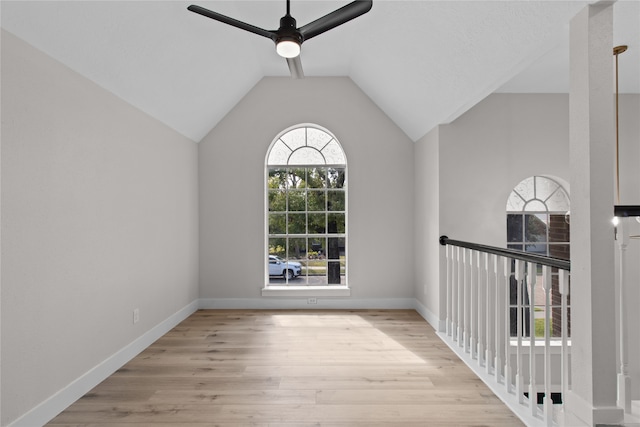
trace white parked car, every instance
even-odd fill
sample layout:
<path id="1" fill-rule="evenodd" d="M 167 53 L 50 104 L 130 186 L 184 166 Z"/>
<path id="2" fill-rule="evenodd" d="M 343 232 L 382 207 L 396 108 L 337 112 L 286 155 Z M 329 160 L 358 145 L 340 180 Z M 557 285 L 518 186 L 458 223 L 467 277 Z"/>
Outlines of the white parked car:
<path id="1" fill-rule="evenodd" d="M 285 260 L 277 256 L 273 255 L 269 255 L 269 276 L 281 276 L 289 280 L 293 279 L 301 274 L 301 264 L 298 262 Z"/>

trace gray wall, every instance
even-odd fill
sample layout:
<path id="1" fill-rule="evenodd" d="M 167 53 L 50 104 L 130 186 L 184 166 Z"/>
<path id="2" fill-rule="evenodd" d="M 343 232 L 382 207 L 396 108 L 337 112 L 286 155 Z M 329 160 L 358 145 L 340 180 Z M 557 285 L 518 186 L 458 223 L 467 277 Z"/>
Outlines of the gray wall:
<path id="1" fill-rule="evenodd" d="M 507 199 L 512 189 L 522 180 L 533 175 L 543 175 L 552 177 L 565 183 L 569 182 L 569 148 L 568 95 L 510 94 L 492 94 L 451 124 L 440 127 L 440 231 L 451 238 L 500 246 L 504 246 L 506 239 L 505 212 Z"/>
<path id="2" fill-rule="evenodd" d="M 525 178 L 536 174 L 552 176 L 561 181 L 568 181 L 569 148 L 568 137 L 568 95 L 528 95 L 492 94 L 449 125 L 442 125 L 416 142 L 415 168 L 416 172 L 416 240 L 426 244 L 416 244 L 416 299 L 437 319 L 443 321 L 444 312 L 439 308 L 444 306 L 446 295 L 441 290 L 446 278 L 444 252 L 436 241 L 441 234 L 451 238 L 504 247 L 506 239 L 505 210 L 507 198 L 514 186 Z"/>
<path id="3" fill-rule="evenodd" d="M 2 296 L 1 304 L 2 326 L 2 425 L 6 425 L 66 386 L 198 297 L 197 145 L 75 73 L 5 31 L 2 35 Z M 140 322 L 132 324 L 132 309 L 140 308 Z"/>
<path id="4" fill-rule="evenodd" d="M 215 299 L 258 298 L 264 284 L 265 234 L 264 170 L 265 157 L 272 140 L 283 130 L 295 124 L 314 123 L 324 127 L 336 135 L 347 155 L 349 190 L 348 224 L 349 276 L 353 299 L 413 298 L 413 143 L 349 78 L 308 78 L 293 81 L 286 78 L 264 78 L 246 96 L 211 132 L 199 145 L 200 203 L 200 297 Z"/>
<path id="5" fill-rule="evenodd" d="M 440 256 L 441 246 L 438 242 L 440 229 L 439 224 L 439 191 L 440 185 L 439 176 L 440 172 L 439 157 L 440 125 L 415 143 L 414 163 L 415 177 L 415 194 L 414 239 L 416 300 L 422 305 L 421 312 L 435 328 L 439 328 L 439 321 L 438 316 L 440 304 L 440 295 L 438 286 L 440 273 Z"/>

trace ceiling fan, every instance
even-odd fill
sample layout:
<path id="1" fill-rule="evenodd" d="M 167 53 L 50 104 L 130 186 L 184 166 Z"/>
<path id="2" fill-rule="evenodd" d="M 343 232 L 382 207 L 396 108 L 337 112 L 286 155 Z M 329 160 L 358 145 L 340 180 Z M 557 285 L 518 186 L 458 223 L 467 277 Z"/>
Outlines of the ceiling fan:
<path id="1" fill-rule="evenodd" d="M 235 27 L 272 39 L 276 45 L 276 50 L 279 55 L 286 58 L 292 77 L 299 78 L 303 77 L 303 72 L 300 57 L 301 46 L 303 42 L 351 20 L 371 10 L 373 0 L 356 0 L 324 16 L 301 27 L 296 27 L 296 21 L 290 14 L 290 0 L 286 0 L 286 14 L 280 20 L 280 27 L 276 30 L 266 30 L 207 9 L 196 5 L 189 5 L 188 10 Z"/>

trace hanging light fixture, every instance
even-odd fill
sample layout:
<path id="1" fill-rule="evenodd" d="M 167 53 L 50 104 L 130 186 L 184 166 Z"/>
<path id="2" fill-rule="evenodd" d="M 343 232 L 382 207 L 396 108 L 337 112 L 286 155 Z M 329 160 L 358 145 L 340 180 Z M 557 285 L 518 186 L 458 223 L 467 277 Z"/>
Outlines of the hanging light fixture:
<path id="1" fill-rule="evenodd" d="M 615 116 L 616 120 L 615 124 L 616 128 L 616 204 L 620 205 L 620 183 L 619 150 L 619 86 L 618 82 L 619 78 L 618 73 L 618 55 L 628 50 L 628 45 L 620 45 L 613 48 L 613 54 L 615 57 Z M 617 226 L 619 219 L 616 215 L 613 220 L 614 226 Z M 640 239 L 640 235 L 633 235 L 629 238 Z M 640 216 L 635 216 L 636 221 L 640 222 Z"/>
<path id="2" fill-rule="evenodd" d="M 619 113 L 618 115 L 619 107 L 619 98 L 618 75 L 618 55 L 626 51 L 628 46 L 624 45 L 620 45 L 613 48 L 613 53 L 615 57 L 615 87 L 616 95 L 615 99 L 616 109 L 616 204 L 620 204 L 620 183 L 619 160 Z"/>

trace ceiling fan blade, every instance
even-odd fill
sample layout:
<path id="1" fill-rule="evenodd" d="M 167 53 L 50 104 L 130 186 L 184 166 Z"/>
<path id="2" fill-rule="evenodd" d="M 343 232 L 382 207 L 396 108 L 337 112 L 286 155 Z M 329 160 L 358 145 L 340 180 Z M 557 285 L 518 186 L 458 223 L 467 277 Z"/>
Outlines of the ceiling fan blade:
<path id="1" fill-rule="evenodd" d="M 314 21 L 299 28 L 305 40 L 307 40 L 345 23 L 369 11 L 372 7 L 372 0 L 356 0 Z"/>
<path id="2" fill-rule="evenodd" d="M 300 55 L 297 56 L 293 58 L 287 58 L 287 64 L 288 64 L 291 75 L 292 78 L 299 79 L 304 78 L 304 72 L 303 74 L 302 64 L 300 59 Z"/>
<path id="3" fill-rule="evenodd" d="M 229 17 L 207 9 L 197 5 L 190 5 L 187 9 L 193 12 L 218 21 L 256 34 L 275 40 L 276 34 L 275 32 L 263 29 Z"/>

